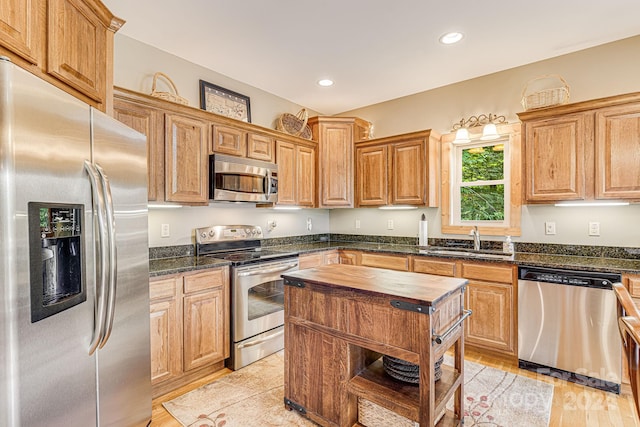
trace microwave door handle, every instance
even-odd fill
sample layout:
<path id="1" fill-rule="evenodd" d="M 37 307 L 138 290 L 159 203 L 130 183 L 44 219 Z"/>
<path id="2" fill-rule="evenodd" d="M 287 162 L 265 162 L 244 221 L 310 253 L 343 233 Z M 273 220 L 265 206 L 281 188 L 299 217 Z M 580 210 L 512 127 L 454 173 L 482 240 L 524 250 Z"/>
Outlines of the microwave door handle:
<path id="1" fill-rule="evenodd" d="M 271 171 L 267 171 L 267 173 L 264 180 L 264 185 L 265 187 L 264 192 L 266 196 L 267 201 L 271 195 L 270 193 L 271 191 L 271 185 L 272 175 Z"/>

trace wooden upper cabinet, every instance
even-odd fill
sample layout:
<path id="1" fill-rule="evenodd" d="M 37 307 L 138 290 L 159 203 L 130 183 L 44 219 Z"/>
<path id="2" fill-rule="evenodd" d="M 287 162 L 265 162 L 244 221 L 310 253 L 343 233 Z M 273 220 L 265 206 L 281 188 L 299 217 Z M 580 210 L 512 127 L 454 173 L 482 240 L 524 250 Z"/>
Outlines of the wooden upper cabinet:
<path id="1" fill-rule="evenodd" d="M 43 27 L 44 13 L 46 5 L 44 0 L 0 0 L 0 45 L 23 58 L 31 64 L 40 65 L 43 61 L 41 43 L 43 37 L 38 30 Z"/>
<path id="2" fill-rule="evenodd" d="M 356 206 L 383 206 L 388 204 L 389 169 L 388 154 L 388 148 L 385 144 L 381 146 L 363 147 L 356 147 Z"/>
<path id="3" fill-rule="evenodd" d="M 245 131 L 228 126 L 213 124 L 213 137 L 211 151 L 213 153 L 221 153 L 243 157 L 246 157 L 247 153 L 247 134 Z"/>
<path id="4" fill-rule="evenodd" d="M 209 122 L 175 114 L 165 114 L 165 197 L 167 201 L 195 204 L 208 204 L 208 160 Z"/>
<path id="5" fill-rule="evenodd" d="M 393 144 L 390 151 L 392 172 L 391 204 L 414 204 L 421 205 L 426 203 L 426 186 L 427 182 L 426 169 L 426 142 L 423 138 L 402 143 Z"/>
<path id="6" fill-rule="evenodd" d="M 296 144 L 286 141 L 277 140 L 276 143 L 276 162 L 278 166 L 278 205 L 290 205 L 310 207 L 315 207 L 315 175 L 316 159 L 315 148 L 309 146 Z"/>
<path id="7" fill-rule="evenodd" d="M 137 131 L 147 136 L 147 155 L 148 177 L 148 200 L 153 201 L 164 200 L 164 133 L 163 115 L 161 111 L 119 98 L 116 94 L 114 101 L 113 117 Z"/>
<path id="8" fill-rule="evenodd" d="M 585 198 L 585 140 L 591 127 L 591 122 L 587 114 L 580 113 L 561 117 L 529 122 L 525 123 L 526 201 L 531 202 L 538 202 L 562 200 L 579 200 Z"/>
<path id="9" fill-rule="evenodd" d="M 247 157 L 250 158 L 270 162 L 274 162 L 275 159 L 274 148 L 275 143 L 274 138 L 264 135 L 251 132 L 247 134 Z"/>
<path id="10" fill-rule="evenodd" d="M 356 143 L 356 206 L 411 205 L 436 207 L 439 203 L 438 193 L 437 189 L 439 172 L 439 136 L 430 130 L 417 132 Z"/>
<path id="11" fill-rule="evenodd" d="M 354 207 L 354 142 L 367 135 L 370 124 L 362 119 L 345 117 L 314 117 L 309 119 L 308 123 L 312 130 L 313 139 L 318 141 L 318 207 Z"/>
<path id="12" fill-rule="evenodd" d="M 125 23 L 110 12 L 100 0 L 0 0 L 0 55 L 6 55 L 17 64 L 80 99 L 105 112 L 111 112 L 113 88 L 113 57 L 114 51 L 113 40 L 114 34 Z"/>
<path id="13" fill-rule="evenodd" d="M 595 137 L 596 171 L 596 199 L 633 199 L 640 200 L 640 103 L 636 104 L 607 108 L 596 111 L 596 130 Z"/>
<path id="14" fill-rule="evenodd" d="M 523 123 L 525 163 L 525 198 L 527 203 L 548 203 L 575 200 L 614 199 L 640 200 L 640 92 L 525 112 L 517 114 Z"/>

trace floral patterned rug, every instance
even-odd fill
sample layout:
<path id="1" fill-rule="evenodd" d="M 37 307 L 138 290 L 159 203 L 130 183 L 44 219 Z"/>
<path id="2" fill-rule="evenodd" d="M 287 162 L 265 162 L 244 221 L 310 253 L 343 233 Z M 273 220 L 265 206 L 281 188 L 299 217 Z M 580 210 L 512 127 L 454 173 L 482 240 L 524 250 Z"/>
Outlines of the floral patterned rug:
<path id="1" fill-rule="evenodd" d="M 283 402 L 284 392 L 283 353 L 279 352 L 168 402 L 163 405 L 184 427 L 276 427 L 287 426 L 296 427 L 315 426 L 316 424 L 292 411 L 285 410 Z M 553 391 L 553 385 L 467 361 L 465 365 L 465 426 L 490 427 L 508 426 L 531 427 L 548 427 Z M 360 423 L 367 427 L 416 426 L 413 422 L 390 412 L 366 400 L 361 407 Z"/>

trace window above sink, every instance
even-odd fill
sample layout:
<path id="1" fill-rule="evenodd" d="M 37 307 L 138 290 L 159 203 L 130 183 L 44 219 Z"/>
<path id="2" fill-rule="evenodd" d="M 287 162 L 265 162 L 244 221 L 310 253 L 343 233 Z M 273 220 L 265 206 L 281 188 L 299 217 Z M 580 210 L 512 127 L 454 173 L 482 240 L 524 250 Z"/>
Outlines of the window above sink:
<path id="1" fill-rule="evenodd" d="M 442 215 L 442 234 L 468 234 L 472 227 L 477 226 L 482 235 L 507 235 L 520 236 L 521 198 L 521 157 L 520 124 L 513 125 L 499 125 L 497 129 L 501 137 L 491 141 L 480 141 L 480 128 L 470 130 L 471 142 L 459 145 L 454 144 L 455 132 L 442 136 L 442 167 L 441 171 Z"/>

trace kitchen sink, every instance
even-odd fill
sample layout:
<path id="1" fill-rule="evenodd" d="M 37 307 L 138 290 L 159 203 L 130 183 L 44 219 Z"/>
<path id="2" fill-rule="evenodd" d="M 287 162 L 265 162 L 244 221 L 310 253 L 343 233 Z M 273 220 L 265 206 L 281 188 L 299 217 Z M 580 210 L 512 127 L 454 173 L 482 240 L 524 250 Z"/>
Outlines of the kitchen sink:
<path id="1" fill-rule="evenodd" d="M 433 247 L 435 248 L 421 249 L 419 252 L 426 255 L 445 255 L 455 257 L 465 257 L 483 259 L 513 260 L 513 254 L 496 251 L 486 250 L 480 250 L 478 251 L 470 249 L 458 248 L 451 248 Z"/>

